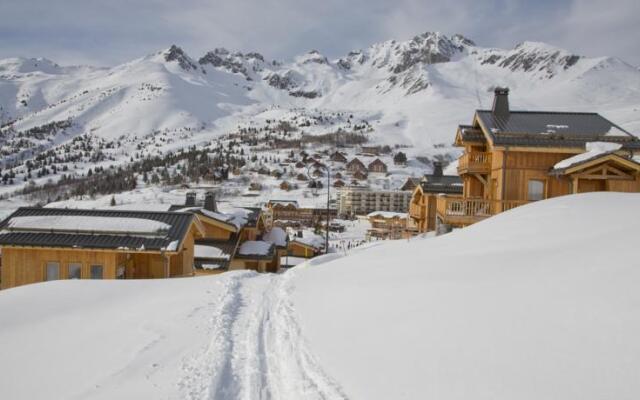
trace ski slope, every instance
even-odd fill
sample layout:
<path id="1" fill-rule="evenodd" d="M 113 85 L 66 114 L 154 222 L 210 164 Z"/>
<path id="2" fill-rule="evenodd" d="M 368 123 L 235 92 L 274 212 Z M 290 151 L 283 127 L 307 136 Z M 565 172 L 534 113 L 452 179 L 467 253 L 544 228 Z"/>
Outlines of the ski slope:
<path id="1" fill-rule="evenodd" d="M 640 260 L 637 253 L 640 205 L 639 194 L 594 193 L 553 199 L 517 208 L 478 224 L 441 237 L 376 243 L 345 255 L 331 254 L 277 275 L 240 271 L 210 277 L 136 281 L 62 281 L 26 286 L 0 292 L 0 386 L 4 399 L 129 399 L 146 398 L 169 399 L 531 399 L 636 399 L 640 394 L 640 291 Z"/>

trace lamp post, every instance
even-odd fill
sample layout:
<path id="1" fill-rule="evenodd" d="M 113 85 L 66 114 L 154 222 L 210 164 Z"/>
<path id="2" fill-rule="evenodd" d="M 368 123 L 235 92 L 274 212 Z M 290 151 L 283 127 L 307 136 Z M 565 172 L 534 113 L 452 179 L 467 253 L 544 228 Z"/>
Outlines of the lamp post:
<path id="1" fill-rule="evenodd" d="M 325 238 L 325 253 L 328 253 L 329 249 L 329 234 L 330 212 L 330 183 L 331 171 L 329 167 L 323 164 L 317 165 L 315 167 L 312 163 L 307 169 L 307 175 L 311 180 L 315 182 L 315 177 L 308 172 L 313 165 L 316 169 L 325 169 L 327 176 L 327 194 L 326 215 Z"/>

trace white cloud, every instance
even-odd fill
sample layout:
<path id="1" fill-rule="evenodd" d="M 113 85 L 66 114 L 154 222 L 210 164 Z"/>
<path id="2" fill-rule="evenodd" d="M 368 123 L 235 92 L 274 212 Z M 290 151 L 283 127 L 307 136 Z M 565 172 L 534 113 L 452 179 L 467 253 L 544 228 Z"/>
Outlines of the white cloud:
<path id="1" fill-rule="evenodd" d="M 182 46 L 195 57 L 215 47 L 262 52 L 269 58 L 288 58 L 303 51 L 317 49 L 333 57 L 378 41 L 393 39 L 406 39 L 424 31 L 441 31 L 448 34 L 461 33 L 484 46 L 510 47 L 523 40 L 541 40 L 587 55 L 613 55 L 640 65 L 640 53 L 637 39 L 640 35 L 640 2 L 636 0 L 618 0 L 613 3 L 601 0 L 540 0 L 536 2 L 521 0 L 494 0 L 484 1 L 462 0 L 351 0 L 347 1 L 329 0 L 254 0 L 232 1 L 186 0 L 178 2 L 167 0 L 107 1 L 67 0 L 60 2 L 45 0 L 0 3 L 0 15 L 4 16 L 0 29 L 0 57 L 15 56 L 46 56 L 62 63 L 90 61 L 106 64 L 126 61 L 175 43 Z"/>

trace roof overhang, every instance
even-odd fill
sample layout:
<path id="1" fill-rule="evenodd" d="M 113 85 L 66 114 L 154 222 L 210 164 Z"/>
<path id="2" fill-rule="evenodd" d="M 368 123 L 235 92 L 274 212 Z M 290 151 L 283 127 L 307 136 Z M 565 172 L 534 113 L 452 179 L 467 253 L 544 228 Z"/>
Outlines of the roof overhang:
<path id="1" fill-rule="evenodd" d="M 635 175 L 640 174 L 640 164 L 630 159 L 626 158 L 614 153 L 607 153 L 596 157 L 582 161 L 565 168 L 550 171 L 550 175 L 560 176 L 575 175 L 581 175 L 585 178 L 598 179 L 633 179 Z"/>

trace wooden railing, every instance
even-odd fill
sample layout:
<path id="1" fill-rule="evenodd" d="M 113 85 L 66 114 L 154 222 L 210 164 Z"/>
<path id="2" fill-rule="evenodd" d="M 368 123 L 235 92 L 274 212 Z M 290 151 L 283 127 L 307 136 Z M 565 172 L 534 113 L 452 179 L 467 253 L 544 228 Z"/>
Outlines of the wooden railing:
<path id="1" fill-rule="evenodd" d="M 511 209 L 527 203 L 529 201 L 511 200 L 495 200 L 464 198 L 453 196 L 446 196 L 442 195 L 437 198 L 436 209 L 438 215 L 444 223 L 459 226 L 469 225 L 491 216 Z"/>
<path id="2" fill-rule="evenodd" d="M 491 168 L 491 153 L 485 152 L 467 152 L 462 155 L 459 159 L 458 170 L 460 174 L 471 172 L 489 172 Z"/>

